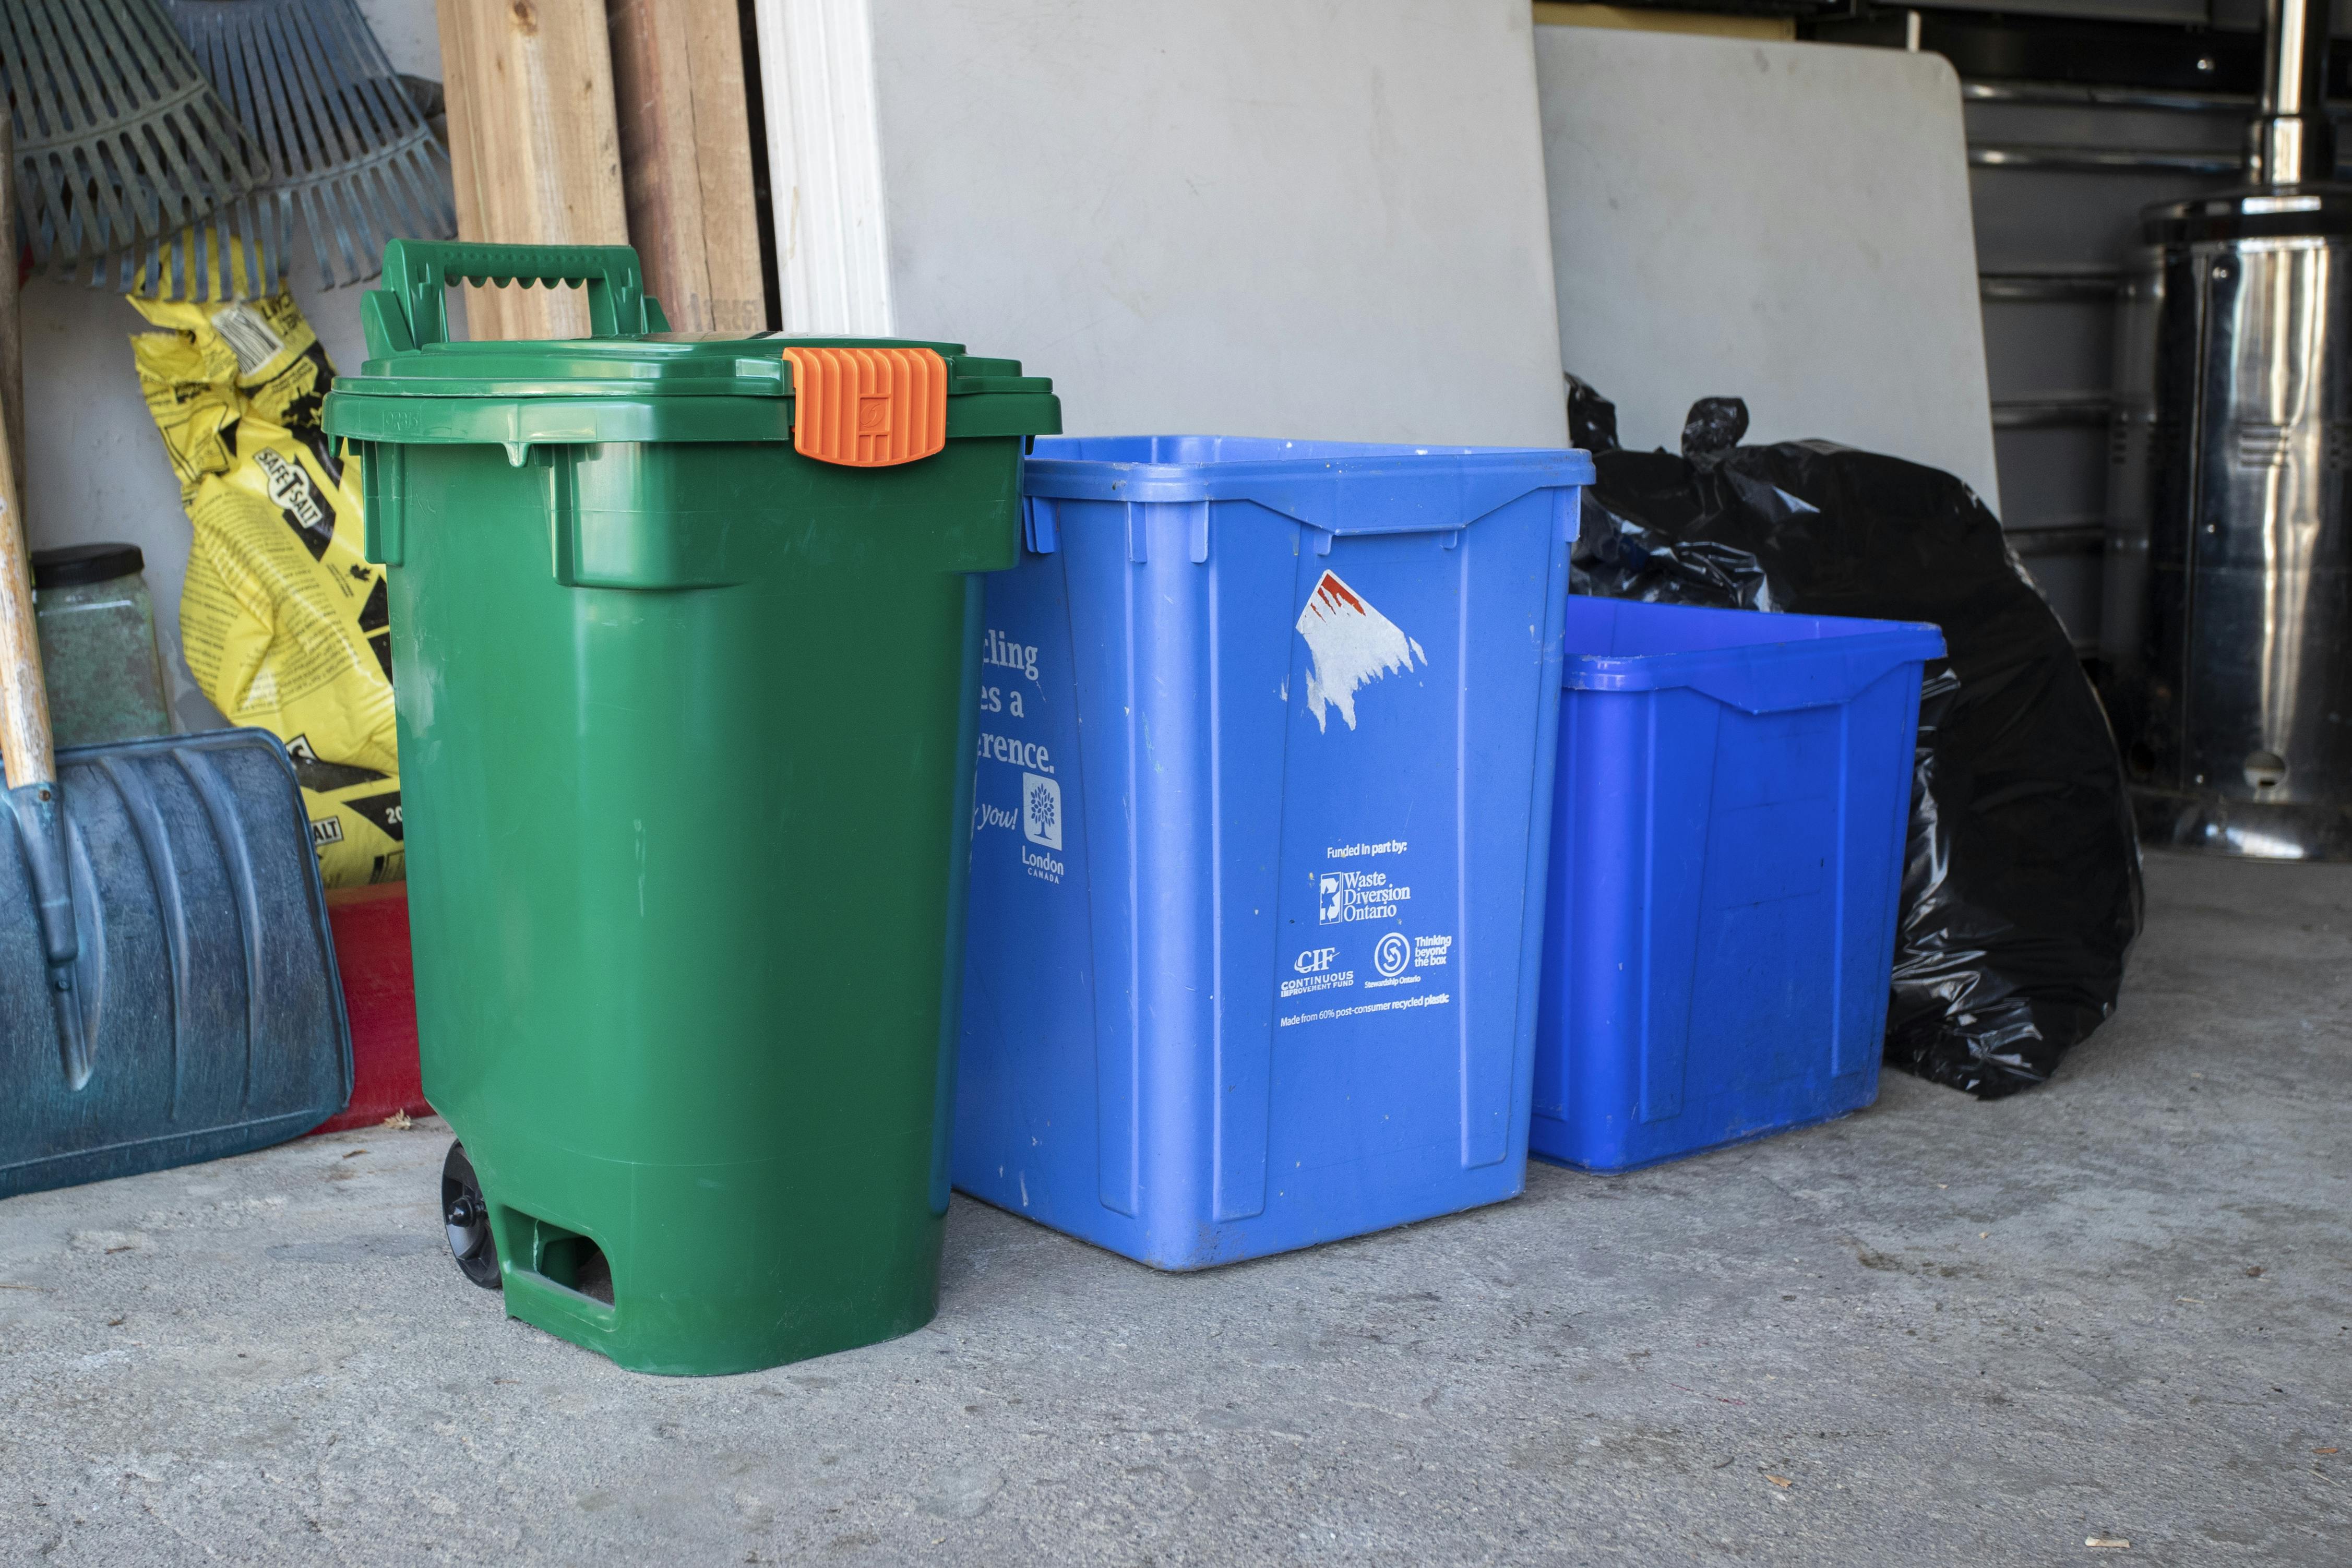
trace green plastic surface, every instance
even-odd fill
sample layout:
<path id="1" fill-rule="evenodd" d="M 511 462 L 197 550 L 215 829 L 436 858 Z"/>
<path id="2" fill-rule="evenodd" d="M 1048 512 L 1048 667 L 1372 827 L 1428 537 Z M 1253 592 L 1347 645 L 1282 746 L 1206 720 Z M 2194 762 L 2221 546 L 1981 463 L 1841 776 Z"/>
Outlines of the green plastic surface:
<path id="1" fill-rule="evenodd" d="M 714 1375 L 762 1368 L 908 1333 L 933 1315 L 945 1207 L 982 572 L 1014 562 L 1023 437 L 1058 423 L 1051 394 L 1024 390 L 1007 398 L 1035 415 L 1026 431 L 958 434 L 936 455 L 895 468 L 842 468 L 800 457 L 783 424 L 750 438 L 730 434 L 745 408 L 788 409 L 772 395 L 634 400 L 680 422 L 647 441 L 534 442 L 514 462 L 502 442 L 436 428 L 402 440 L 362 437 L 371 553 L 389 563 L 410 904 L 425 1092 L 466 1144 L 490 1206 L 509 1312 L 643 1372 Z M 399 396 L 336 392 L 328 428 L 349 437 Z M 611 1304 L 577 1291 L 588 1243 L 610 1264 Z"/>
<path id="2" fill-rule="evenodd" d="M 393 240 L 385 247 L 382 290 L 402 319 L 408 347 L 422 347 L 447 341 L 446 288 L 455 283 L 579 285 L 587 288 L 592 337 L 639 336 L 656 329 L 660 308 L 645 295 L 639 258 L 632 247 L 607 246 L 545 246 Z M 369 333 L 372 358 L 392 350 L 390 340 L 378 346 L 379 321 Z"/>

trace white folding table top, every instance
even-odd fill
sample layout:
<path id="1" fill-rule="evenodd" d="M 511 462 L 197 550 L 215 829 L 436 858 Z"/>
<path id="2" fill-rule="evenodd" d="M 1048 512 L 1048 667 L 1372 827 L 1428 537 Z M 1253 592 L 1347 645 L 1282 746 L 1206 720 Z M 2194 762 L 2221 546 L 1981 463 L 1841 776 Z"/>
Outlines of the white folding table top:
<path id="1" fill-rule="evenodd" d="M 787 328 L 956 340 L 1054 378 L 1071 433 L 1206 433 L 1381 441 L 1561 445 L 1565 433 L 1528 6 L 1524 0 L 1364 0 L 1338 9 L 1248 0 L 1191 0 L 1179 7 L 1100 0 L 759 0 Z"/>
<path id="2" fill-rule="evenodd" d="M 1820 436 L 1955 472 L 1999 508 L 1958 78 L 1941 57 L 1890 50 L 1544 26 L 1535 31 L 1564 366 L 1616 402 L 1624 445 L 1676 447 L 1686 407 L 1701 395 L 1739 395 L 1751 412 L 1750 443 Z"/>

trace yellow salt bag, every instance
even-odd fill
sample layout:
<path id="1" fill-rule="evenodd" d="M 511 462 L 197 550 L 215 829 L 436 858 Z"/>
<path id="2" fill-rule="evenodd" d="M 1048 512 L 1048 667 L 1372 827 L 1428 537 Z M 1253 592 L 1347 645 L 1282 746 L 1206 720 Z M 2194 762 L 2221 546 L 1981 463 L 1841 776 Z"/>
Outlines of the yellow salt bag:
<path id="1" fill-rule="evenodd" d="M 170 331 L 138 334 L 131 340 L 144 394 L 178 477 L 194 538 L 181 601 L 181 638 L 188 667 L 205 694 L 235 723 L 266 727 L 286 743 L 300 781 L 326 883 L 336 887 L 401 879 L 403 862 L 385 571 L 365 560 L 358 463 L 343 458 L 320 425 L 320 408 L 334 375 L 321 345 L 289 294 L 238 303 L 129 300 L 151 322 Z"/>

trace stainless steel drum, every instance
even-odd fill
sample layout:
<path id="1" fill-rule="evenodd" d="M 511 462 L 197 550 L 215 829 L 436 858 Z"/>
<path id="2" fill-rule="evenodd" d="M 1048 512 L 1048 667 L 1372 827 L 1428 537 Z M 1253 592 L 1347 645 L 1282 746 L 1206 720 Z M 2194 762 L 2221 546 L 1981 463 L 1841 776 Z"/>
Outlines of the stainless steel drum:
<path id="1" fill-rule="evenodd" d="M 2144 220 L 2148 247 L 2127 275 L 2118 336 L 2118 407 L 2113 438 L 2102 684 L 2122 742 L 2144 841 L 2276 859 L 2352 858 L 2352 188 L 2299 180 L 2305 169 L 2333 166 L 2325 123 L 2279 86 L 2306 75 L 2305 60 L 2273 64 L 2251 159 L 2257 172 L 2285 176 L 2243 191 L 2149 210 Z"/>

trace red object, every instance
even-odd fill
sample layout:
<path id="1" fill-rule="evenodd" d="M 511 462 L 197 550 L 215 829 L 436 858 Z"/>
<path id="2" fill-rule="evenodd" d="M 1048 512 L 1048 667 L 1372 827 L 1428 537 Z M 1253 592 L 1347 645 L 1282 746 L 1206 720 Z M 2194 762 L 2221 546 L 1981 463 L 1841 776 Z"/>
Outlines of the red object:
<path id="1" fill-rule="evenodd" d="M 377 1124 L 399 1112 L 416 1117 L 433 1113 L 422 1092 L 406 893 L 403 883 L 328 891 L 327 903 L 352 1038 L 354 1071 L 353 1091 L 347 1109 L 313 1129 L 313 1134 Z"/>

